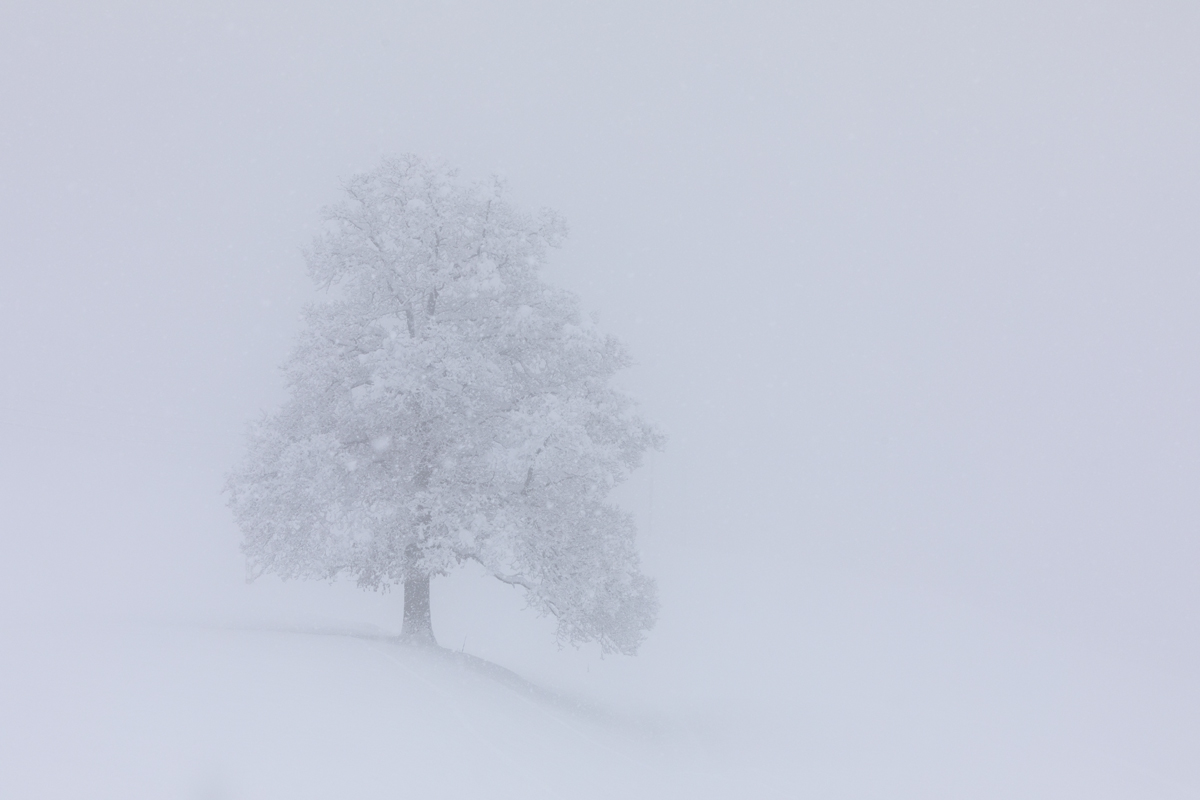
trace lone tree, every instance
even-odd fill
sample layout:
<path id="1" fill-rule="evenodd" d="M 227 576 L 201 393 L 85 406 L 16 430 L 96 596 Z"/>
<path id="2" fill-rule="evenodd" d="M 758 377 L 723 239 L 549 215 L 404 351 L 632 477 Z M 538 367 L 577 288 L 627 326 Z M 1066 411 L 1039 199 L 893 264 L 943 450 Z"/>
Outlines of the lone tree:
<path id="1" fill-rule="evenodd" d="M 656 617 L 654 582 L 640 573 L 633 520 L 607 498 L 661 436 L 635 414 L 631 400 L 607 384 L 611 376 L 630 362 L 623 346 L 582 319 L 575 296 L 545 284 L 537 277 L 549 246 L 558 246 L 566 227 L 550 212 L 529 216 L 505 201 L 500 183 L 463 185 L 452 169 L 405 155 L 348 181 L 345 201 L 326 211 L 329 227 L 306 254 L 309 274 L 331 297 L 306 309 L 307 325 L 285 367 L 291 399 L 252 430 L 245 459 L 229 478 L 230 505 L 243 534 L 249 574 L 328 579 L 347 573 L 368 589 L 404 584 L 403 638 L 432 644 L 429 579 L 475 560 L 500 581 L 523 588 L 531 607 L 556 617 L 559 642 L 598 641 L 604 652 L 633 654 Z"/>

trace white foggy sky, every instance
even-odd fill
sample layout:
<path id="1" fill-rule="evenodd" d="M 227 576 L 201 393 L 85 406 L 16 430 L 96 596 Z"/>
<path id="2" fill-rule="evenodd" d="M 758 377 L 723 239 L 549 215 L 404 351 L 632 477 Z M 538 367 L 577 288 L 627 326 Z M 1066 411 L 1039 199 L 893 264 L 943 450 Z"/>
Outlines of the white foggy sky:
<path id="1" fill-rule="evenodd" d="M 0 261 L 0 400 L 5 502 L 14 512 L 1 546 L 21 572 L 12 595 L 51 583 L 61 606 L 112 596 L 204 595 L 237 571 L 236 536 L 218 491 L 248 420 L 283 397 L 277 370 L 310 292 L 299 254 L 342 179 L 397 151 L 444 157 L 473 177 L 501 171 L 521 204 L 559 209 L 573 230 L 549 277 L 577 290 L 639 362 L 624 380 L 672 438 L 627 493 L 646 531 L 652 566 L 688 549 L 746 549 L 728 562 L 732 572 L 766 564 L 781 587 L 734 593 L 729 602 L 761 631 L 856 624 L 804 588 L 815 577 L 922 599 L 936 609 L 1109 664 L 1131 697 L 1154 694 L 1159 721 L 1195 739 L 1200 601 L 1198 523 L 1200 343 L 1200 10 L 1183 3 L 836 3 L 748 4 L 269 4 L 29 3 L 0 12 Z M 664 582 L 664 614 L 677 621 L 721 576 Z"/>

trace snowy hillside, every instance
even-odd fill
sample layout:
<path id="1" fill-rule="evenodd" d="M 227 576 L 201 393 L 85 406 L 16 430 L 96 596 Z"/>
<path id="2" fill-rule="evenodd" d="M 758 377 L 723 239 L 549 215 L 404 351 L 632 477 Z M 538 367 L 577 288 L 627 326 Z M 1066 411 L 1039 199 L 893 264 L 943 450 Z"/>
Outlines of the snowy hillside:
<path id="1" fill-rule="evenodd" d="M 4 717 L 23 724 L 3 727 L 4 770 L 0 770 L 0 797 L 156 798 L 585 797 L 652 796 L 666 776 L 657 764 L 667 742 L 651 722 L 611 715 L 564 700 L 482 660 L 448 651 L 418 651 L 373 634 L 330 631 L 163 628 L 24 636 L 16 669 L 4 677 Z"/>
<path id="2" fill-rule="evenodd" d="M 537 647 L 539 621 L 505 606 L 505 592 L 472 591 L 470 574 L 435 591 L 444 651 L 423 651 L 398 644 L 371 613 L 384 611 L 396 601 L 343 586 L 263 585 L 263 600 L 288 602 L 290 611 L 243 613 L 238 623 L 91 623 L 10 618 L 0 626 L 0 798 L 240 800 L 326 798 L 730 798 L 1129 797 L 1146 787 L 1159 797 L 1188 797 L 1186 755 L 1191 739 L 1191 699 L 1130 684 L 1122 673 L 1081 661 L 1062 648 L 991 621 L 840 575 L 799 574 L 789 583 L 781 573 L 739 588 L 745 604 L 775 613 L 746 617 L 682 577 L 711 575 L 719 561 L 693 558 L 665 581 L 668 592 L 696 597 L 695 609 L 667 608 L 659 634 L 639 657 L 599 659 L 590 653 Z M 819 611 L 838 608 L 839 624 L 829 625 Z M 341 616 L 313 613 L 317 600 Z M 476 613 L 457 609 L 454 594 Z"/>

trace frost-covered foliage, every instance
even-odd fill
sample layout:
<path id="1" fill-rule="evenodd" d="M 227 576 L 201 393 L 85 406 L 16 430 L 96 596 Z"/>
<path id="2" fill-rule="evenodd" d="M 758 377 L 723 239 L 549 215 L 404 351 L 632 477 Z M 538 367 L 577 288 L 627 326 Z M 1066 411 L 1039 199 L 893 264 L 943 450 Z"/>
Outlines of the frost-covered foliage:
<path id="1" fill-rule="evenodd" d="M 416 577 L 442 574 L 469 559 L 501 580 L 524 588 L 531 606 L 557 617 L 560 641 L 598 641 L 606 652 L 633 653 L 654 620 L 657 606 L 653 582 L 640 572 L 632 519 L 606 499 L 660 436 L 636 415 L 631 401 L 606 383 L 629 359 L 622 345 L 581 318 L 576 297 L 538 280 L 547 250 L 563 238 L 565 225 L 550 212 L 532 218 L 505 202 L 500 183 L 464 186 L 451 169 L 406 155 L 350 180 L 345 201 L 326 212 L 331 225 L 307 253 L 309 273 L 320 286 L 333 287 L 331 299 L 307 309 L 307 326 L 285 368 L 291 396 L 284 407 L 254 428 L 246 459 L 230 478 L 231 506 L 244 535 L 244 549 L 252 573 L 317 579 L 352 574 L 363 587 L 382 588 Z"/>

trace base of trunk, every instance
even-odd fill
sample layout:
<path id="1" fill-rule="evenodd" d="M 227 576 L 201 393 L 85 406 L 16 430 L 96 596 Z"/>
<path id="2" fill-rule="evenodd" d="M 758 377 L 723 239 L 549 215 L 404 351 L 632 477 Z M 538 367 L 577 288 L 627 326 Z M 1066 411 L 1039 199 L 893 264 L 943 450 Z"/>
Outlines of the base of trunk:
<path id="1" fill-rule="evenodd" d="M 414 576 L 406 580 L 404 587 L 404 602 L 403 625 L 400 637 L 402 641 L 414 644 L 436 646 L 431 624 L 430 603 L 430 576 Z"/>

